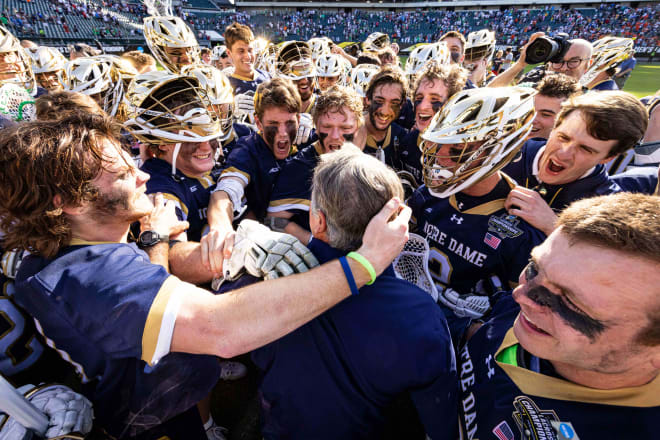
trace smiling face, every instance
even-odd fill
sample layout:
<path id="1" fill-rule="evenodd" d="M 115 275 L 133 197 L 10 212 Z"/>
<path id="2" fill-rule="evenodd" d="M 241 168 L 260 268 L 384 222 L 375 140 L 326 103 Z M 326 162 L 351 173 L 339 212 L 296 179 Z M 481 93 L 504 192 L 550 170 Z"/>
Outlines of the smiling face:
<path id="1" fill-rule="evenodd" d="M 146 195 L 146 183 L 149 179 L 149 175 L 135 167 L 134 163 L 130 156 L 111 140 L 105 139 L 103 143 L 104 169 L 91 183 L 99 192 L 98 198 L 89 204 L 88 209 L 91 216 L 99 223 L 112 222 L 131 223 L 150 213 L 153 209 L 153 205 Z"/>
<path id="2" fill-rule="evenodd" d="M 528 137 L 529 138 L 542 138 L 547 139 L 550 135 L 555 123 L 557 115 L 558 115 L 561 108 L 561 104 L 566 98 L 557 98 L 545 96 L 539 94 L 534 97 L 534 104 L 536 115 L 532 124 L 532 129 Z"/>
<path id="3" fill-rule="evenodd" d="M 339 76 L 330 76 L 326 77 L 318 76 L 317 80 L 319 87 L 322 92 L 325 91 L 334 85 L 338 83 L 339 79 Z"/>
<path id="4" fill-rule="evenodd" d="M 172 64 L 176 66 L 179 70 L 183 67 L 192 64 L 194 58 L 193 54 L 194 48 L 190 47 L 169 47 L 165 46 L 165 53 Z"/>
<path id="5" fill-rule="evenodd" d="M 192 142 L 182 143 L 176 158 L 176 168 L 184 174 L 191 177 L 200 177 L 213 169 L 214 164 L 215 152 L 219 145 L 216 140 L 201 142 Z M 175 144 L 168 144 L 158 148 L 165 153 L 161 158 L 172 165 Z"/>
<path id="6" fill-rule="evenodd" d="M 313 91 L 313 83 L 312 78 L 303 78 L 294 81 L 295 84 L 300 95 L 302 101 L 306 101 L 311 98 Z"/>
<path id="7" fill-rule="evenodd" d="M 242 40 L 238 40 L 233 44 L 231 48 L 227 48 L 227 52 L 231 58 L 234 66 L 235 72 L 238 75 L 246 77 L 251 77 L 253 73 L 253 68 L 255 61 L 254 49 L 251 45 Z"/>
<path id="8" fill-rule="evenodd" d="M 439 111 L 448 99 L 448 89 L 443 80 L 438 79 L 434 80 L 422 79 L 414 95 L 415 118 L 416 126 L 420 132 L 423 132 L 429 125 L 433 116 Z"/>
<path id="9" fill-rule="evenodd" d="M 347 107 L 343 107 L 338 111 L 329 111 L 328 113 L 321 115 L 316 123 L 316 129 L 324 153 L 328 153 L 334 151 L 339 150 L 346 141 L 353 141 L 355 134 L 358 129 L 358 122 L 354 113 Z"/>
<path id="10" fill-rule="evenodd" d="M 649 371 L 652 355 L 657 356 L 658 349 L 641 345 L 637 341 L 638 333 L 650 323 L 646 311 L 657 309 L 658 286 L 657 281 L 658 267 L 657 263 L 617 251 L 580 242 L 571 243 L 560 227 L 552 233 L 545 242 L 532 251 L 532 260 L 519 279 L 520 285 L 513 291 L 513 297 L 520 305 L 521 311 L 514 324 L 513 330 L 521 345 L 532 354 L 558 365 L 569 366 L 573 369 L 610 374 L 624 373 L 630 371 Z"/>
<path id="11" fill-rule="evenodd" d="M 366 98 L 370 121 L 372 125 L 376 130 L 381 131 L 387 130 L 391 123 L 395 121 L 398 117 L 403 103 L 403 87 L 397 83 L 390 83 L 378 86 L 374 88 L 372 99 Z"/>
<path id="12" fill-rule="evenodd" d="M 597 165 L 606 163 L 610 158 L 610 152 L 618 141 L 614 140 L 600 140 L 595 138 L 588 133 L 585 122 L 579 110 L 575 110 L 565 117 L 561 124 L 552 130 L 544 151 L 539 161 L 539 179 L 546 184 L 557 185 L 569 183 L 580 179 L 588 170 Z"/>
<path id="13" fill-rule="evenodd" d="M 269 107 L 265 109 L 261 118 L 255 115 L 256 124 L 264 140 L 273 153 L 276 159 L 281 160 L 288 157 L 294 142 L 298 128 L 299 118 L 299 114 L 289 112 L 285 109 L 280 107 Z"/>
<path id="14" fill-rule="evenodd" d="M 22 63 L 18 52 L 14 51 L 0 53 L 0 81 L 4 81 L 12 79 L 18 76 L 23 70 Z"/>
<path id="15" fill-rule="evenodd" d="M 46 72 L 42 73 L 34 74 L 39 85 L 50 92 L 62 90 L 63 87 L 58 78 L 57 72 Z"/>

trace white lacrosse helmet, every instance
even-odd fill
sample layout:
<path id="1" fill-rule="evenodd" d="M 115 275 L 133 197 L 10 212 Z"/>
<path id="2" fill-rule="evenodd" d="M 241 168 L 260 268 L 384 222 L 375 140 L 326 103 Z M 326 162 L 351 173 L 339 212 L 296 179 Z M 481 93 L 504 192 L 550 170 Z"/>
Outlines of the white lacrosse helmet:
<path id="1" fill-rule="evenodd" d="M 281 45 L 278 53 L 277 60 L 278 70 L 280 75 L 295 81 L 305 78 L 311 78 L 315 77 L 314 63 L 312 61 L 312 53 L 311 49 L 307 43 L 303 41 L 288 41 Z"/>
<path id="2" fill-rule="evenodd" d="M 439 42 L 435 43 L 424 44 L 417 47 L 412 51 L 406 62 L 405 69 L 405 73 L 409 80 L 410 81 L 428 62 L 433 61 L 437 62 L 438 64 L 447 65 L 451 63 L 451 54 L 445 42 Z"/>
<path id="3" fill-rule="evenodd" d="M 265 71 L 269 73 L 274 76 L 277 72 L 277 57 L 279 50 L 279 46 L 269 43 L 260 53 L 256 54 L 255 67 L 257 69 Z"/>
<path id="4" fill-rule="evenodd" d="M 8 30 L 4 26 L 0 26 L 0 53 L 12 52 L 16 52 L 16 62 L 9 64 L 5 64 L 0 72 L 1 76 L 11 75 L 11 78 L 4 79 L 0 79 L 0 84 L 11 83 L 17 84 L 28 90 L 34 96 L 37 92 L 37 87 L 35 78 L 31 64 L 31 59 L 26 50 L 20 44 L 19 40 Z"/>
<path id="5" fill-rule="evenodd" d="M 234 102 L 233 89 L 227 77 L 218 69 L 208 65 L 202 64 L 190 65 L 183 68 L 182 75 L 193 76 L 197 78 L 201 87 L 205 90 L 209 100 L 220 119 L 222 133 L 218 139 L 223 141 L 229 138 L 232 132 L 233 112 Z"/>
<path id="6" fill-rule="evenodd" d="M 483 29 L 475 32 L 469 32 L 465 47 L 465 61 L 466 63 L 484 59 L 484 58 L 490 61 L 494 53 L 496 41 L 494 32 L 487 29 Z"/>
<path id="7" fill-rule="evenodd" d="M 122 101 L 124 92 L 124 86 L 120 72 L 113 59 L 108 56 L 101 55 L 90 57 L 80 57 L 66 63 L 61 75 L 61 81 L 65 90 L 69 91 L 82 93 L 91 96 L 100 95 L 100 104 L 105 111 L 112 116 L 116 116 L 119 105 Z"/>
<path id="8" fill-rule="evenodd" d="M 170 16 L 148 16 L 144 18 L 144 36 L 148 46 L 155 58 L 169 71 L 173 73 L 178 73 L 183 66 L 172 62 L 169 55 L 167 53 L 166 48 L 177 48 L 188 49 L 191 64 L 195 64 L 200 62 L 200 51 L 198 43 L 192 31 L 189 27 L 180 17 Z"/>
<path id="9" fill-rule="evenodd" d="M 226 46 L 222 45 L 219 45 L 212 48 L 211 60 L 214 61 L 220 60 L 223 54 L 224 54 L 228 51 L 227 50 Z"/>
<path id="10" fill-rule="evenodd" d="M 592 82 L 600 73 L 609 69 L 618 67 L 624 61 L 634 55 L 634 40 L 630 38 L 609 37 L 600 38 L 592 44 L 593 48 L 592 63 L 589 68 L 580 79 L 580 84 L 585 86 Z"/>
<path id="11" fill-rule="evenodd" d="M 58 72 L 64 69 L 67 59 L 62 55 L 58 49 L 44 46 L 40 46 L 34 51 L 29 51 L 32 61 L 33 72 L 36 74 L 52 72 Z"/>
<path id="12" fill-rule="evenodd" d="M 31 121 L 36 119 L 36 109 L 34 99 L 27 90 L 18 84 L 10 83 L 5 83 L 0 88 L 0 113 L 15 121 Z"/>
<path id="13" fill-rule="evenodd" d="M 441 112 L 436 114 L 428 127 L 422 134 L 421 150 L 424 181 L 433 196 L 444 198 L 461 191 L 471 186 L 498 171 L 512 159 L 522 146 L 530 130 L 535 115 L 533 98 L 537 91 L 526 87 L 503 87 L 501 88 L 479 88 L 464 90 L 451 97 Z"/>
<path id="14" fill-rule="evenodd" d="M 360 64 L 353 68 L 351 72 L 351 84 L 357 93 L 362 97 L 366 97 L 366 91 L 372 78 L 375 74 L 379 72 L 380 68 L 379 66 L 371 64 Z"/>
<path id="15" fill-rule="evenodd" d="M 370 51 L 377 52 L 385 48 L 390 45 L 390 40 L 388 35 L 380 32 L 374 32 L 368 36 L 366 40 L 362 43 L 362 49 L 365 51 Z"/>
<path id="16" fill-rule="evenodd" d="M 321 37 L 319 38 L 312 38 L 307 42 L 311 49 L 312 53 L 312 60 L 315 62 L 323 55 L 331 54 L 330 44 L 331 40 L 326 37 Z"/>
<path id="17" fill-rule="evenodd" d="M 332 77 L 339 76 L 338 84 L 342 85 L 346 85 L 347 68 L 346 67 L 345 58 L 336 54 L 324 54 L 317 59 L 315 63 L 317 77 Z"/>

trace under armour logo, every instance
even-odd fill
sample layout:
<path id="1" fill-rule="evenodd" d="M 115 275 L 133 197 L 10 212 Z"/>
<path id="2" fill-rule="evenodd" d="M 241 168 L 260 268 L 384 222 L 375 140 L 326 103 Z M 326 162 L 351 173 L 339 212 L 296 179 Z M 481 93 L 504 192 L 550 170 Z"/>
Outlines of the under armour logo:
<path id="1" fill-rule="evenodd" d="M 425 212 L 430 213 L 432 212 L 432 208 L 428 207 L 430 208 L 426 208 L 425 211 Z"/>
<path id="2" fill-rule="evenodd" d="M 190 192 L 192 193 L 196 191 L 197 190 L 197 186 L 195 185 L 191 187 L 190 188 Z"/>
<path id="3" fill-rule="evenodd" d="M 457 223 L 458 225 L 462 224 L 462 223 L 464 219 L 461 217 L 459 217 L 454 214 L 453 214 L 450 220 L 453 222 Z"/>
<path id="4" fill-rule="evenodd" d="M 489 379 L 495 374 L 495 371 L 493 367 L 492 369 L 490 362 L 493 360 L 492 355 L 489 354 L 485 361 L 488 371 L 487 370 L 487 375 Z"/>
<path id="5" fill-rule="evenodd" d="M 269 170 L 269 174 L 274 173 L 280 172 L 278 171 L 281 170 L 277 167 L 274 167 Z"/>

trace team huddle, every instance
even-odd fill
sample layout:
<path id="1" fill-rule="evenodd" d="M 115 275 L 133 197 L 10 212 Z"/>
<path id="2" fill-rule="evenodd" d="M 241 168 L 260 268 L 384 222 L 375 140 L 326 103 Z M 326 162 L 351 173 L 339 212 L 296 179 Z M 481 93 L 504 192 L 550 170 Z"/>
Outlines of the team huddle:
<path id="1" fill-rule="evenodd" d="M 362 439 L 400 437 L 442 439 L 596 439 L 653 438 L 660 411 L 660 206 L 658 179 L 660 156 L 660 93 L 642 100 L 618 89 L 634 51 L 632 38 L 606 37 L 594 42 L 535 33 L 506 68 L 494 74 L 495 34 L 487 28 L 464 35 L 450 30 L 436 42 L 416 46 L 401 69 L 398 46 L 384 33 L 374 32 L 362 43 L 341 47 L 325 37 L 275 44 L 255 37 L 248 25 L 233 23 L 224 30 L 225 46 L 201 49 L 187 23 L 166 9 L 144 18 L 144 36 L 151 54 L 106 55 L 80 43 L 66 59 L 57 49 L 19 40 L 0 25 L 0 232 L 2 252 L 0 308 L 0 373 L 49 423 L 38 425 L 9 403 L 0 404 L 0 439 L 46 438 L 223 439 L 241 436 L 218 425 L 210 413 L 216 384 L 246 376 L 245 353 L 258 371 L 259 437 L 267 439 Z"/>

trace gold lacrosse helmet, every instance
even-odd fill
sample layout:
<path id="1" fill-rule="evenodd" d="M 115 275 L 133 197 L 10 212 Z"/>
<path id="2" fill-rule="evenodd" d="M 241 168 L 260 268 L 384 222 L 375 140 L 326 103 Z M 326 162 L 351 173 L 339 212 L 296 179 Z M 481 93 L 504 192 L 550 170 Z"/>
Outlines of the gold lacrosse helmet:
<path id="1" fill-rule="evenodd" d="M 80 57 L 66 63 L 61 75 L 61 81 L 65 90 L 82 93 L 90 96 L 96 100 L 106 113 L 112 116 L 116 115 L 124 95 L 124 84 L 120 71 L 110 57 L 106 55 L 100 55 L 91 57 Z"/>
<path id="2" fill-rule="evenodd" d="M 31 59 L 27 52 L 20 44 L 19 40 L 8 30 L 4 26 L 0 26 L 0 84 L 13 83 L 20 85 L 27 90 L 34 96 L 37 92 L 37 85 L 31 64 Z"/>
<path id="3" fill-rule="evenodd" d="M 464 90 L 451 97 L 441 112 L 436 114 L 428 127 L 422 134 L 421 149 L 424 181 L 432 195 L 444 198 L 461 191 L 490 176 L 507 164 L 516 154 L 522 146 L 530 130 L 535 115 L 533 98 L 536 93 L 534 89 L 523 87 L 503 87 L 501 88 L 479 88 Z"/>
<path id="4" fill-rule="evenodd" d="M 592 60 L 592 64 L 580 79 L 580 84 L 585 86 L 592 82 L 600 73 L 612 68 L 616 68 L 624 61 L 634 55 L 634 40 L 630 38 L 624 38 L 607 36 L 595 41 L 592 45 L 593 49 Z"/>
<path id="5" fill-rule="evenodd" d="M 156 59 L 171 73 L 179 73 L 185 65 L 194 64 L 201 62 L 199 45 L 191 29 L 180 17 L 172 16 L 149 16 L 144 18 L 144 36 L 148 46 Z"/>

